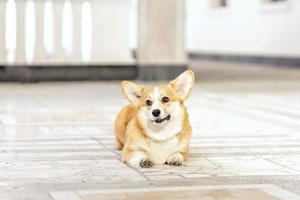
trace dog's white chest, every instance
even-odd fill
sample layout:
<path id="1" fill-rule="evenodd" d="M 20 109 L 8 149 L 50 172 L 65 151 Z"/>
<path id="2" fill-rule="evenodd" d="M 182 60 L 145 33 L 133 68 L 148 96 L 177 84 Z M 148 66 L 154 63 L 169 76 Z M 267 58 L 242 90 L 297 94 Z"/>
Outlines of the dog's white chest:
<path id="1" fill-rule="evenodd" d="M 179 138 L 175 137 L 171 139 L 166 141 L 160 142 L 149 139 L 148 141 L 149 147 L 148 153 L 151 158 L 155 163 L 156 164 L 164 164 L 167 160 L 168 157 L 176 151 L 176 148 L 178 143 L 178 139 Z"/>

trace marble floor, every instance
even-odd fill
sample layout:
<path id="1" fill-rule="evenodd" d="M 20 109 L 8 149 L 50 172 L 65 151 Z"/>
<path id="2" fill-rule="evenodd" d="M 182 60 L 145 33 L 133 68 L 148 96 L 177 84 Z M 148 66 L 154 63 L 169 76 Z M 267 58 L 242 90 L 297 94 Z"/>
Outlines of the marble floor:
<path id="1" fill-rule="evenodd" d="M 127 166 L 120 161 L 121 152 L 114 149 L 113 121 L 117 112 L 126 102 L 121 94 L 118 82 L 85 82 L 20 84 L 16 83 L 0 83 L 0 200 L 57 200 L 132 199 L 152 199 L 157 196 L 163 199 L 181 199 L 188 196 L 191 200 L 201 196 L 203 200 L 225 199 L 232 200 L 238 199 L 295 200 L 300 198 L 300 79 L 285 80 L 209 81 L 208 82 L 199 80 L 190 99 L 186 103 L 189 109 L 193 132 L 190 158 L 185 167 L 156 166 L 149 169 L 138 169 Z"/>

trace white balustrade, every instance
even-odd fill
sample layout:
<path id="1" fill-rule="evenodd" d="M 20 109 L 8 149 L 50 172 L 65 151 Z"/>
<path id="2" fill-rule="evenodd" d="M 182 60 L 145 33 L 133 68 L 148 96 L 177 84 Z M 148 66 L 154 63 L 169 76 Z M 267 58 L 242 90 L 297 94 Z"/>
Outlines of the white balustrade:
<path id="1" fill-rule="evenodd" d="M 7 65 L 7 50 L 5 46 L 7 37 L 5 37 L 7 27 L 5 24 L 5 11 L 7 1 L 15 2 L 16 8 L 16 20 L 12 24 L 16 23 L 16 48 L 11 65 L 25 66 L 28 65 L 42 66 L 61 65 L 81 65 L 124 64 L 128 64 L 133 62 L 131 55 L 129 43 L 129 25 L 131 6 L 131 0 L 67 0 L 70 6 L 68 7 L 70 12 L 64 13 L 65 0 L 5 0 L 0 0 L 0 65 Z M 30 5 L 29 11 L 34 10 L 35 18 L 29 16 L 27 5 L 28 1 L 33 2 L 35 6 Z M 45 14 L 45 3 L 52 5 L 52 14 Z M 33 36 L 29 35 L 31 30 L 25 30 L 32 24 L 35 30 Z M 25 40 L 29 37 L 35 44 L 30 44 Z M 26 47 L 34 47 L 33 52 L 29 52 Z M 70 21 L 72 21 L 72 26 L 65 26 Z M 29 63 L 28 58 L 33 57 Z M 53 52 L 51 52 L 51 46 L 53 46 Z M 33 53 L 29 57 L 28 53 Z M 53 35 L 50 31 L 53 30 Z M 66 37 L 69 42 L 66 42 Z"/>

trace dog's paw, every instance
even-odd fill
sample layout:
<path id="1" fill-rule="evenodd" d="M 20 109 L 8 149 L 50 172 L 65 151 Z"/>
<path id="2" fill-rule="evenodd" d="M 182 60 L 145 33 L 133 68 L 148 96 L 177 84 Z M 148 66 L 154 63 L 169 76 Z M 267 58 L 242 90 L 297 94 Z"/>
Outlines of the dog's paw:
<path id="1" fill-rule="evenodd" d="M 172 166 L 182 166 L 183 164 L 183 156 L 179 153 L 177 153 L 172 155 L 168 158 L 167 163 L 168 164 Z"/>
<path id="2" fill-rule="evenodd" d="M 172 166 L 182 166 L 183 164 L 183 162 L 178 160 L 174 160 L 176 161 L 172 161 L 169 163 L 168 164 Z"/>
<path id="3" fill-rule="evenodd" d="M 153 166 L 155 164 L 149 159 L 144 159 L 142 160 L 141 160 L 139 165 L 141 166 L 139 167 L 145 168 L 149 168 Z"/>

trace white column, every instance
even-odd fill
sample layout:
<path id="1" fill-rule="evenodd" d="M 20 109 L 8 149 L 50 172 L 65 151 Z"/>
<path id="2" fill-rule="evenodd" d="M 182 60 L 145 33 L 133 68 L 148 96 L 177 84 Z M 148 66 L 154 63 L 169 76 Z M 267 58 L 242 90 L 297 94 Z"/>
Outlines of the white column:
<path id="1" fill-rule="evenodd" d="M 184 38 L 185 38 L 184 18 L 185 2 L 184 0 L 139 0 L 139 14 L 138 21 L 139 19 L 138 49 L 137 53 L 140 76 L 141 79 L 166 79 L 171 78 L 182 71 L 185 68 L 187 61 Z"/>
<path id="2" fill-rule="evenodd" d="M 186 63 L 186 59 L 184 43 L 184 0 L 140 0 L 139 11 L 139 31 L 138 58 L 140 64 L 176 64 L 180 63 L 184 64 Z"/>
<path id="3" fill-rule="evenodd" d="M 63 22 L 62 16 L 64 1 L 62 0 L 53 0 L 53 7 L 54 31 L 54 48 L 53 57 L 51 58 L 51 62 L 53 62 L 55 64 L 64 64 L 65 62 L 64 52 L 62 44 L 62 20 Z"/>
<path id="4" fill-rule="evenodd" d="M 5 44 L 5 5 L 6 1 L 2 0 L 0 0 L 0 65 L 4 64 L 6 63 L 6 59 Z"/>
<path id="5" fill-rule="evenodd" d="M 21 65 L 26 65 L 25 54 L 25 14 L 26 2 L 28 1 L 22 0 L 16 1 L 17 20 L 17 25 L 16 29 L 17 33 L 16 48 L 16 53 L 15 60 L 14 64 Z"/>
<path id="6" fill-rule="evenodd" d="M 71 0 L 72 4 L 73 30 L 73 42 L 72 53 L 69 58 L 68 63 L 72 63 L 77 64 L 82 61 L 81 56 L 81 23 L 82 21 L 81 16 L 82 18 L 81 12 L 82 0 Z"/>
<path id="7" fill-rule="evenodd" d="M 92 43 L 92 50 L 91 63 L 108 63 L 112 64 L 115 63 L 124 64 L 132 62 L 130 49 L 129 44 L 129 21 L 131 4 L 131 0 L 91 0 L 92 6 L 92 30 L 93 28 L 92 34 L 93 38 Z"/>
<path id="8" fill-rule="evenodd" d="M 34 3 L 35 3 L 36 19 L 36 37 L 35 54 L 33 64 L 36 65 L 45 64 L 46 60 L 46 53 L 43 40 L 43 29 L 44 23 L 43 25 L 44 19 L 44 5 L 45 1 L 43 0 L 35 0 Z"/>

